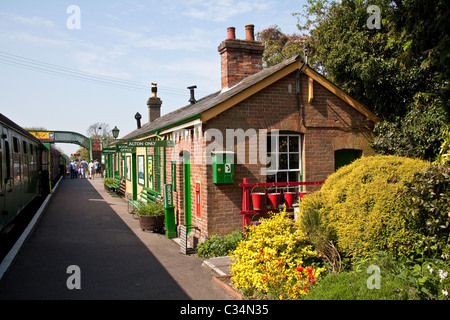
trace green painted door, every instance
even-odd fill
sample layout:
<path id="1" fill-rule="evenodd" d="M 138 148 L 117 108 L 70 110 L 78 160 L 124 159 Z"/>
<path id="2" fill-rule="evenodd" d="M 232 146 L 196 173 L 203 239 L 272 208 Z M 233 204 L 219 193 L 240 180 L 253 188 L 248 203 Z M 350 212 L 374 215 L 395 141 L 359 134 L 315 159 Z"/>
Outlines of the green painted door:
<path id="1" fill-rule="evenodd" d="M 355 160 L 361 158 L 362 154 L 362 150 L 350 149 L 341 149 L 335 151 L 335 170 L 337 170 L 341 167 L 349 164 Z"/>
<path id="2" fill-rule="evenodd" d="M 190 225 L 191 223 L 191 193 L 190 172 L 190 153 L 186 151 L 183 152 L 184 182 L 184 197 L 185 225 Z"/>

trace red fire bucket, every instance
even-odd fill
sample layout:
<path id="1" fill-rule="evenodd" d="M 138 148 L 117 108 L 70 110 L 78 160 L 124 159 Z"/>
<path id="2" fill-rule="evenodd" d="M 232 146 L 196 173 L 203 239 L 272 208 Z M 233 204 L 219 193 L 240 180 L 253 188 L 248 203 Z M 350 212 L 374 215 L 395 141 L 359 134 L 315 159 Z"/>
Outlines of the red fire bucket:
<path id="1" fill-rule="evenodd" d="M 254 187 L 253 187 L 251 192 L 253 207 L 254 210 L 261 210 L 263 209 L 264 201 L 266 195 L 266 191 L 265 188 L 261 187 L 264 191 L 265 192 L 253 192 L 254 188 L 258 187 L 256 186 Z"/>
<path id="2" fill-rule="evenodd" d="M 299 192 L 300 200 L 304 197 L 303 196 L 307 194 L 307 192 L 305 191 L 301 191 Z"/>
<path id="3" fill-rule="evenodd" d="M 289 189 L 289 187 L 285 187 L 284 191 L 283 189 L 283 194 L 286 202 L 286 206 L 289 208 L 292 208 L 294 202 L 297 194 L 294 187 L 294 191 L 285 191 Z"/>
<path id="4" fill-rule="evenodd" d="M 273 209 L 278 209 L 280 201 L 281 196 L 281 192 L 276 191 L 278 192 L 271 193 L 269 192 L 272 187 L 270 188 L 269 189 L 267 195 L 269 200 L 269 204 L 272 210 Z"/>

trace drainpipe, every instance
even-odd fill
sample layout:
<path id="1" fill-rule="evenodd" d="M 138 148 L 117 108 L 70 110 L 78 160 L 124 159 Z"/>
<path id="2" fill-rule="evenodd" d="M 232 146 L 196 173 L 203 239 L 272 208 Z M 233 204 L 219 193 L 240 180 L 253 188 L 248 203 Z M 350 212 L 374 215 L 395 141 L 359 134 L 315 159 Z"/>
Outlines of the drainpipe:
<path id="1" fill-rule="evenodd" d="M 166 149 L 167 148 L 163 147 L 163 186 L 166 182 Z M 159 135 L 159 131 L 156 131 L 155 134 L 158 139 L 163 140 L 163 137 Z"/>
<path id="2" fill-rule="evenodd" d="M 299 113 L 299 116 L 301 112 L 302 123 L 305 128 L 306 128 L 305 119 L 305 109 L 302 103 L 301 88 L 301 83 L 300 76 L 304 69 L 306 68 L 307 64 L 307 57 L 306 60 L 297 72 L 296 75 L 296 95 L 297 109 Z M 304 172 L 302 167 L 301 180 L 302 182 L 303 180 Z M 303 191 L 303 185 L 300 190 Z"/>
<path id="3" fill-rule="evenodd" d="M 296 75 L 296 96 L 297 108 L 300 115 L 300 111 L 302 112 L 301 117 L 302 115 L 302 124 L 306 127 L 304 119 L 304 107 L 302 103 L 301 92 L 301 85 L 300 76 L 303 71 L 307 65 L 305 61 L 303 64 L 297 72 Z"/>

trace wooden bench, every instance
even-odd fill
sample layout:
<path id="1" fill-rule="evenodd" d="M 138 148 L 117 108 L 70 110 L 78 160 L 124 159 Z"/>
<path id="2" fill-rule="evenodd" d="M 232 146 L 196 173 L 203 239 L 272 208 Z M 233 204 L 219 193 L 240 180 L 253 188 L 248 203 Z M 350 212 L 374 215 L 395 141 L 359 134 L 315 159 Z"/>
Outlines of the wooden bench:
<path id="1" fill-rule="evenodd" d="M 162 196 L 155 191 L 145 187 L 144 186 L 142 190 L 139 194 L 140 198 L 136 200 L 130 199 L 129 198 L 128 203 L 132 205 L 132 210 L 138 209 L 139 207 L 148 203 L 149 202 L 158 202 L 162 201 Z M 129 212 L 133 212 L 131 211 L 129 210 Z"/>
<path id="2" fill-rule="evenodd" d="M 125 195 L 126 187 L 125 179 L 122 179 L 119 184 L 118 188 L 115 189 L 117 194 L 120 196 L 124 196 Z"/>
<path id="3" fill-rule="evenodd" d="M 123 179 L 122 177 L 118 176 L 119 177 L 114 177 L 114 182 L 108 183 L 106 183 L 107 186 L 112 189 L 115 189 L 119 187 L 121 182 Z"/>
<path id="4" fill-rule="evenodd" d="M 109 183 L 105 184 L 112 190 L 120 196 L 123 196 L 125 193 L 125 187 L 126 187 L 125 183 L 125 179 L 119 176 L 115 177 L 114 178 L 114 182 Z"/>

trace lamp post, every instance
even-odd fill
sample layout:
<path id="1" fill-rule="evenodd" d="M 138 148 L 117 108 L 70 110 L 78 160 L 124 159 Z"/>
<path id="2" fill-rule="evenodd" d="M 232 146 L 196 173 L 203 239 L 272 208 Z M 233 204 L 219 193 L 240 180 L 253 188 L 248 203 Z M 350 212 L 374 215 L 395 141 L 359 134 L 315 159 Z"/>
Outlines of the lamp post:
<path id="1" fill-rule="evenodd" d="M 119 135 L 120 130 L 116 127 L 118 126 L 115 126 L 113 130 L 112 128 L 112 134 L 115 140 L 116 138 L 117 140 L 117 138 Z"/>

